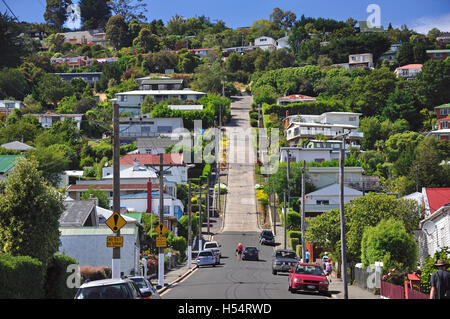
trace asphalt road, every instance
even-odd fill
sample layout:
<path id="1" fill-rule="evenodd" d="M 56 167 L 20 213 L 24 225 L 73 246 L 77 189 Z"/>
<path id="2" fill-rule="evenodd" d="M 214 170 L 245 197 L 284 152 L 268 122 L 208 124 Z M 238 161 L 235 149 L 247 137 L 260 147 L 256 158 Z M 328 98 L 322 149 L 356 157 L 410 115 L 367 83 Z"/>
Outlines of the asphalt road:
<path id="1" fill-rule="evenodd" d="M 222 255 L 221 264 L 214 267 L 208 266 L 198 268 L 189 276 L 184 280 L 165 292 L 162 296 L 165 299 L 229 299 L 233 300 L 244 299 L 321 299 L 327 298 L 325 296 L 301 292 L 293 294 L 288 291 L 288 273 L 281 273 L 277 275 L 272 275 L 271 268 L 271 264 L 274 247 L 270 246 L 262 246 L 258 244 L 258 232 L 234 232 L 228 231 L 214 236 L 214 240 L 218 241 L 223 246 L 221 247 Z M 242 242 L 244 246 L 254 246 L 260 249 L 260 254 L 259 261 L 240 261 L 236 260 L 235 251 L 238 242 Z"/>

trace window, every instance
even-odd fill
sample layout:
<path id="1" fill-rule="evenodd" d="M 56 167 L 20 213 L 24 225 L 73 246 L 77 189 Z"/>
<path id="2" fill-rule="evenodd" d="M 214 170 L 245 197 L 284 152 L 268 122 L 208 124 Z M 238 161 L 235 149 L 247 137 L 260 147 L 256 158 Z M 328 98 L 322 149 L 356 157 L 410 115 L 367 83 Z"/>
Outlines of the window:
<path id="1" fill-rule="evenodd" d="M 449 123 L 445 121 L 443 122 L 442 123 L 442 128 L 446 128 L 445 129 L 449 128 L 448 124 Z"/>
<path id="2" fill-rule="evenodd" d="M 320 163 L 321 163 L 325 161 L 325 159 L 323 158 L 318 158 L 313 161 Z"/>
<path id="3" fill-rule="evenodd" d="M 349 120 L 351 122 L 355 122 L 356 121 L 356 117 L 350 117 Z"/>
<path id="4" fill-rule="evenodd" d="M 120 95 L 119 97 L 121 98 L 119 100 L 122 102 L 127 102 L 127 96 L 125 95 Z"/>
<path id="5" fill-rule="evenodd" d="M 318 205 L 329 205 L 329 200 L 317 200 L 316 203 Z"/>

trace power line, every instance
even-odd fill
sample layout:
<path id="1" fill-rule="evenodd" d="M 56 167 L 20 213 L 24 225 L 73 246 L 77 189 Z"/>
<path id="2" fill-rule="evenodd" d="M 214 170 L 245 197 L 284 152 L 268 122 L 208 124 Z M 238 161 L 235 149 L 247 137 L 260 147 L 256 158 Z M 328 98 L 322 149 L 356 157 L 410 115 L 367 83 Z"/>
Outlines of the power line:
<path id="1" fill-rule="evenodd" d="M 15 18 L 17 21 L 18 19 L 17 17 L 5 1 L 6 0 L 2 0 L 2 1 L 5 5 L 7 8 Z"/>

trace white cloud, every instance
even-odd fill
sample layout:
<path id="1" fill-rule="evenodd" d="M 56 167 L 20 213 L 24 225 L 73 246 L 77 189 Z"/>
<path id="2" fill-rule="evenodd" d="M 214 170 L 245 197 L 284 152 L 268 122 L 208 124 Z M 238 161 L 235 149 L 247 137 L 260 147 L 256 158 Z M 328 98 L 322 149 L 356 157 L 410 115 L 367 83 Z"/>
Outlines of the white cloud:
<path id="1" fill-rule="evenodd" d="M 408 25 L 408 28 L 414 30 L 419 33 L 426 34 L 428 33 L 428 31 L 434 28 L 438 28 L 441 31 L 450 32 L 450 13 L 448 13 L 443 15 L 435 17 L 427 16 L 429 17 L 423 17 L 415 20 L 411 26 Z"/>

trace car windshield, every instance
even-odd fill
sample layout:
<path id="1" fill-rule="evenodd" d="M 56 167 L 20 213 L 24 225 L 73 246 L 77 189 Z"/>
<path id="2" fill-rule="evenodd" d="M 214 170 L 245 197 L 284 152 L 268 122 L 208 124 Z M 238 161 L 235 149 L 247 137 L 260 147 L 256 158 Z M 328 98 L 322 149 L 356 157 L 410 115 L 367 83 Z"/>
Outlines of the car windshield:
<path id="1" fill-rule="evenodd" d="M 203 251 L 205 252 L 201 252 L 200 251 L 199 256 L 212 256 L 212 252 L 208 251 Z"/>
<path id="2" fill-rule="evenodd" d="M 272 232 L 264 232 L 263 231 L 262 236 L 267 237 L 273 237 L 273 236 Z"/>
<path id="3" fill-rule="evenodd" d="M 136 284 L 137 285 L 139 289 L 144 288 L 148 288 L 148 286 L 144 278 L 131 278 Z"/>
<path id="4" fill-rule="evenodd" d="M 322 268 L 318 266 L 308 265 L 298 265 L 295 271 L 296 274 L 298 274 L 315 275 L 324 276 L 324 274 Z"/>
<path id="5" fill-rule="evenodd" d="M 80 289 L 80 293 L 78 294 L 77 299 L 130 299 L 131 296 L 125 284 L 115 284 L 117 285 L 98 286 L 82 288 Z"/>
<path id="6" fill-rule="evenodd" d="M 276 257 L 279 258 L 289 258 L 294 259 L 296 258 L 296 254 L 294 252 L 278 251 L 276 253 Z"/>
<path id="7" fill-rule="evenodd" d="M 255 247 L 246 247 L 245 250 L 249 252 L 256 252 L 257 250 L 257 248 Z"/>
<path id="8" fill-rule="evenodd" d="M 205 248 L 216 248 L 217 246 L 217 244 L 213 243 L 207 243 L 206 245 L 205 243 Z"/>

